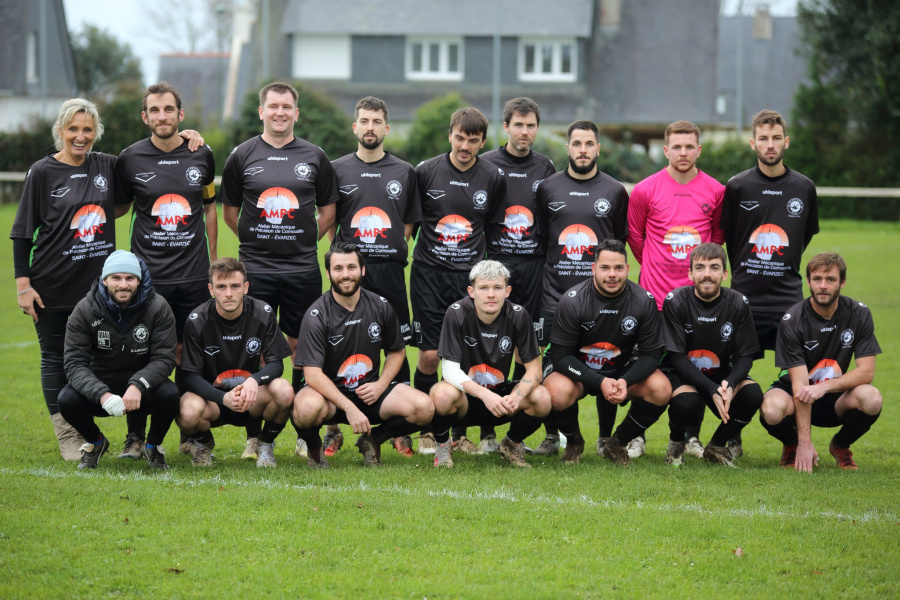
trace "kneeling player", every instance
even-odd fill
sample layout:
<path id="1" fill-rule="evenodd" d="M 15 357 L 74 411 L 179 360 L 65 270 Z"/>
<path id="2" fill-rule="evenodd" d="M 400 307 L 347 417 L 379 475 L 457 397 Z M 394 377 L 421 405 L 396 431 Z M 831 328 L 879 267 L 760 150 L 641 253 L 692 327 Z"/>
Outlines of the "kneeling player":
<path id="1" fill-rule="evenodd" d="M 313 303 L 302 320 L 300 340 L 294 366 L 303 369 L 305 385 L 295 396 L 292 418 L 299 435 L 307 444 L 309 466 L 328 467 L 318 430 L 322 424 L 348 423 L 359 436 L 356 444 L 368 467 L 380 464 L 380 447 L 386 440 L 415 432 L 431 421 L 434 409 L 428 396 L 408 386 L 394 381 L 406 358 L 405 346 L 396 314 L 386 299 L 359 286 L 365 273 L 364 258 L 356 245 L 338 242 L 325 254 L 325 266 L 332 288 Z M 379 377 L 382 349 L 385 353 L 384 369 Z"/>
<path id="2" fill-rule="evenodd" d="M 568 443 L 561 461 L 569 464 L 579 462 L 585 448 L 578 421 L 578 400 L 587 394 L 600 394 L 608 402 L 618 405 L 630 399 L 631 407 L 625 419 L 608 440 L 598 440 L 598 449 L 602 447 L 607 457 L 619 464 L 626 465 L 630 460 L 625 444 L 639 436 L 664 413 L 671 394 L 671 387 L 666 377 L 657 368 L 664 341 L 655 301 L 650 293 L 627 279 L 629 267 L 624 242 L 609 238 L 596 245 L 591 278 L 573 287 L 560 298 L 554 323 L 550 348 L 550 360 L 544 370 L 544 383 L 552 398 L 552 410 L 548 421 L 558 426 L 559 431 L 567 437 Z"/>
<path id="3" fill-rule="evenodd" d="M 275 439 L 284 427 L 289 416 L 293 393 L 291 384 L 281 377 L 283 370 L 282 360 L 291 354 L 290 348 L 279 328 L 274 311 L 268 304 L 247 295 L 249 284 L 243 263 L 233 258 L 220 258 L 211 264 L 209 288 L 213 298 L 196 308 L 189 316 L 185 326 L 183 351 L 178 380 L 183 392 L 178 422 L 183 434 L 189 437 L 188 448 L 195 466 L 211 466 L 214 441 L 210 428 L 228 424 L 243 427 L 252 420 L 261 419 L 265 421 L 258 450 L 257 467 L 276 467 L 273 446 Z"/>
<path id="4" fill-rule="evenodd" d="M 839 294 L 846 282 L 847 264 L 839 254 L 829 252 L 815 255 L 807 265 L 806 272 L 811 297 L 791 307 L 783 317 L 776 339 L 776 365 L 784 369 L 781 376 L 765 394 L 760 413 L 760 420 L 769 433 L 784 444 L 780 466 L 810 473 L 819 457 L 811 440 L 811 426 L 842 427 L 832 439 L 828 449 L 841 469 L 857 470 L 849 447 L 867 432 L 881 414 L 882 394 L 871 384 L 874 378 L 876 356 L 881 350 L 876 338 L 871 313 L 867 306 Z M 856 368 L 849 370 L 851 356 L 855 356 Z"/>
<path id="5" fill-rule="evenodd" d="M 720 285 L 727 276 L 725 251 L 719 244 L 705 243 L 692 249 L 688 276 L 694 285 L 678 288 L 667 295 L 663 305 L 663 311 L 667 352 L 661 368 L 668 378 L 674 391 L 669 405 L 670 437 L 665 463 L 677 466 L 682 464 L 685 448 L 685 431 L 689 424 L 701 422 L 705 403 L 722 422 L 704 451 L 703 457 L 710 462 L 732 466 L 737 454 L 732 452 L 729 444 L 751 420 L 762 402 L 762 391 L 757 383 L 747 378 L 758 346 L 755 329 L 748 301 L 743 295 Z"/>
<path id="6" fill-rule="evenodd" d="M 509 433 L 499 444 L 498 451 L 516 467 L 530 467 L 524 459 L 523 440 L 537 430 L 550 409 L 550 398 L 546 389 L 539 383 L 541 371 L 540 352 L 531 317 L 521 306 L 505 301 L 511 292 L 508 269 L 498 261 L 486 260 L 478 263 L 469 274 L 468 297 L 452 304 L 445 314 L 439 344 L 443 380 L 432 388 L 431 395 L 435 405 L 436 416 L 432 426 L 436 441 L 435 466 L 452 467 L 451 448 L 447 426 L 456 419 L 464 425 L 494 426 L 511 421 Z M 516 350 L 525 366 L 525 374 L 520 381 L 506 381 Z"/>

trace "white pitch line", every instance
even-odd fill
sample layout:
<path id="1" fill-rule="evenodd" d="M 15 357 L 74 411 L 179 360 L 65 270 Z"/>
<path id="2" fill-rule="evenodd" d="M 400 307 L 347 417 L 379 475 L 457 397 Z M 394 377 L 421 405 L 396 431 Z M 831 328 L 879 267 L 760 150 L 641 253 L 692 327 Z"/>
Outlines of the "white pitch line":
<path id="1" fill-rule="evenodd" d="M 28 340 L 30 341 L 11 342 L 0 344 L 0 350 L 4 350 L 18 348 L 24 348 L 39 344 L 36 340 Z"/>
<path id="2" fill-rule="evenodd" d="M 309 491 L 319 492 L 385 494 L 391 496 L 401 495 L 413 498 L 445 498 L 463 501 L 495 501 L 600 508 L 637 509 L 668 513 L 675 512 L 732 517 L 759 517 L 796 520 L 804 519 L 852 520 L 861 523 L 889 523 L 898 521 L 898 515 L 892 512 L 876 509 L 872 509 L 860 514 L 851 514 L 832 511 L 807 511 L 800 513 L 760 506 L 751 509 L 735 508 L 706 507 L 700 504 L 652 504 L 645 501 L 626 501 L 611 499 L 596 499 L 584 494 L 569 497 L 553 496 L 525 493 L 518 494 L 502 490 L 478 491 L 462 491 L 448 488 L 436 489 L 409 488 L 395 485 L 379 486 L 363 482 L 353 485 L 336 486 L 332 485 L 283 483 L 269 480 L 250 481 L 226 478 L 219 474 L 206 477 L 176 478 L 171 472 L 164 474 L 93 472 L 64 471 L 49 467 L 41 468 L 13 469 L 0 467 L 0 475 L 17 476 L 27 475 L 55 479 L 70 479 L 74 478 L 137 482 L 149 481 L 169 483 L 176 486 L 197 487 L 215 486 L 258 487 L 274 490 Z"/>

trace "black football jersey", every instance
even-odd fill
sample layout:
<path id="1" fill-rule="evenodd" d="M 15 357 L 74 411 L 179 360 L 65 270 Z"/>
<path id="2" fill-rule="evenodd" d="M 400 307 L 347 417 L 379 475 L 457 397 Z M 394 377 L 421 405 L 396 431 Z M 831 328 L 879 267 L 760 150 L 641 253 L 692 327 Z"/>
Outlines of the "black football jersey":
<path id="1" fill-rule="evenodd" d="M 323 207 L 337 202 L 337 191 L 332 164 L 320 148 L 298 137 L 281 148 L 274 148 L 263 140 L 261 136 L 256 136 L 236 147 L 226 161 L 222 179 L 221 198 L 224 205 L 241 208 L 238 224 L 239 242 L 239 256 L 249 272 L 307 272 L 319 269 L 317 254 L 318 231 L 316 219 L 316 207 Z"/>
<path id="2" fill-rule="evenodd" d="M 756 167 L 734 176 L 726 185 L 721 222 L 732 272 L 732 288 L 747 296 L 754 311 L 780 313 L 803 298 L 802 279 L 800 272 L 802 254 L 809 241 L 819 231 L 816 187 L 813 182 L 801 174 L 789 169 L 779 178 L 769 178 Z"/>
<path id="3" fill-rule="evenodd" d="M 478 318 L 473 299 L 466 297 L 451 305 L 446 312 L 442 327 L 438 350 L 438 357 L 459 363 L 462 370 L 476 383 L 491 390 L 506 382 L 517 347 L 523 363 L 528 363 L 541 355 L 531 317 L 522 306 L 505 300 L 498 317 L 488 325 Z"/>
<path id="4" fill-rule="evenodd" d="M 485 256 L 484 228 L 503 204 L 506 191 L 506 184 L 497 167 L 482 158 L 478 158 L 476 164 L 463 172 L 454 167 L 447 153 L 422 162 L 416 168 L 422 215 L 422 224 L 417 237 L 413 257 L 420 264 L 430 267 L 455 271 L 467 271 Z"/>
<path id="5" fill-rule="evenodd" d="M 291 355 L 291 350 L 277 323 L 277 318 L 271 307 L 263 301 L 245 295 L 242 315 L 236 319 L 228 320 L 220 316 L 216 310 L 215 299 L 211 299 L 198 307 L 190 314 L 185 324 L 182 358 L 180 367 L 183 371 L 199 373 L 207 381 L 226 392 L 232 389 L 260 370 L 262 361 L 268 364 L 282 360 Z"/>
<path id="6" fill-rule="evenodd" d="M 594 248 L 600 240 L 612 238 L 625 242 L 627 235 L 627 213 L 628 195 L 623 185 L 608 175 L 598 171 L 597 175 L 587 180 L 578 180 L 571 177 L 565 169 L 545 179 L 537 188 L 536 201 L 546 227 L 547 239 L 546 268 L 543 283 L 541 311 L 553 312 L 562 294 L 578 283 L 591 276 L 590 266 L 594 258 Z"/>
<path id="7" fill-rule="evenodd" d="M 841 295 L 837 311 L 830 320 L 825 320 L 812 308 L 810 299 L 805 299 L 789 308 L 782 318 L 776 340 L 775 358 L 777 366 L 786 369 L 805 365 L 809 371 L 809 383 L 814 384 L 839 377 L 849 370 L 852 357 L 860 358 L 880 354 L 881 349 L 874 334 L 874 325 L 871 312 L 867 306 L 848 297 Z M 790 387 L 790 377 L 786 374 L 782 381 Z"/>
<path id="8" fill-rule="evenodd" d="M 124 205 L 133 201 L 131 227 L 131 251 L 145 261 L 155 283 L 174 283 L 207 279 L 210 262 L 203 206 L 216 200 L 214 185 L 215 167 L 213 153 L 207 145 L 191 153 L 186 142 L 170 152 L 161 151 L 147 138 L 124 149 L 116 160 L 116 202 Z"/>
<path id="9" fill-rule="evenodd" d="M 422 219 L 415 171 L 411 165 L 387 153 L 381 160 L 371 163 L 364 162 L 354 152 L 334 161 L 333 165 L 340 195 L 336 209 L 337 231 L 335 241 L 356 244 L 368 262 L 395 261 L 407 265 L 408 248 L 404 233 L 404 225 L 418 222 Z"/>
<path id="10" fill-rule="evenodd" d="M 114 155 L 90 152 L 80 166 L 74 167 L 63 163 L 50 156 L 36 162 L 26 174 L 23 191 L 9 238 L 32 239 L 33 248 L 30 260 L 30 284 L 40 295 L 46 309 L 71 310 L 89 291 L 93 282 L 100 276 L 105 259 L 115 250 Z"/>
<path id="11" fill-rule="evenodd" d="M 544 258 L 546 251 L 546 238 L 540 230 L 541 224 L 535 198 L 535 192 L 539 183 L 556 172 L 551 160 L 542 154 L 532 151 L 525 157 L 514 156 L 508 152 L 504 146 L 483 154 L 481 157 L 497 166 L 505 178 L 507 188 L 506 195 L 496 219 L 486 225 L 487 258 L 502 260 L 509 259 L 529 259 Z"/>
<path id="12" fill-rule="evenodd" d="M 646 353 L 664 348 L 664 337 L 656 304 L 651 294 L 633 282 L 627 281 L 624 290 L 614 298 L 608 298 L 600 294 L 594 286 L 592 277 L 570 289 L 560 298 L 552 331 L 551 343 L 576 348 L 578 358 L 597 373 L 608 378 L 621 373 L 635 355 L 636 346 Z"/>
<path id="13" fill-rule="evenodd" d="M 692 285 L 678 288 L 667 295 L 662 308 L 666 350 L 686 355 L 692 364 L 712 381 L 721 382 L 736 356 L 753 356 L 759 348 L 749 303 L 745 296 L 729 288 L 722 288 L 719 296 L 710 302 L 697 298 Z M 662 362 L 663 369 L 674 369 L 668 354 Z"/>
<path id="14" fill-rule="evenodd" d="M 303 318 L 295 361 L 295 367 L 309 366 L 320 368 L 342 392 L 353 392 L 361 385 L 377 380 L 381 369 L 381 354 L 405 349 L 397 315 L 386 299 L 365 289 L 360 289 L 360 299 L 353 312 L 348 311 L 334 300 L 333 292 L 329 290 L 310 306 Z"/>

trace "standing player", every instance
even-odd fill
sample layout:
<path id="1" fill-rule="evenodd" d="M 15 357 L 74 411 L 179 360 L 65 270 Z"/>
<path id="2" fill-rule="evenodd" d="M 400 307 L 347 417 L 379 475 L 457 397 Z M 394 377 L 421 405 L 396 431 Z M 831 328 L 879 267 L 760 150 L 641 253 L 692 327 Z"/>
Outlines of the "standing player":
<path id="1" fill-rule="evenodd" d="M 673 392 L 669 406 L 670 436 L 665 463 L 680 466 L 686 449 L 685 431 L 688 424 L 701 422 L 705 403 L 722 422 L 701 455 L 710 462 L 733 466 L 733 457 L 726 446 L 752 419 L 762 402 L 763 395 L 759 385 L 748 377 L 758 345 L 748 300 L 741 293 L 720 286 L 727 275 L 725 251 L 719 244 L 704 243 L 694 247 L 690 254 L 689 278 L 693 285 L 681 287 L 667 294 L 663 307 L 666 350 L 661 369 L 668 376 Z"/>
<path id="2" fill-rule="evenodd" d="M 562 295 L 573 286 L 590 277 L 593 269 L 594 249 L 599 240 L 614 239 L 625 242 L 627 235 L 627 217 L 628 195 L 623 185 L 597 168 L 596 162 L 599 155 L 598 130 L 595 124 L 589 121 L 576 121 L 569 126 L 567 147 L 569 163 L 568 168 L 545 179 L 537 188 L 536 199 L 547 236 L 546 274 L 543 279 L 540 315 L 537 328 L 539 341 L 542 347 L 548 346 L 552 336 L 552 326 L 557 305 Z M 600 423 L 598 454 L 601 450 L 600 441 L 610 437 L 616 414 L 616 406 L 604 401 L 598 395 L 597 406 Z M 533 452 L 540 455 L 558 454 L 559 448 L 559 434 L 550 424 L 547 429 L 547 437 Z"/>
<path id="3" fill-rule="evenodd" d="M 174 314 L 177 336 L 176 362 L 180 361 L 184 324 L 190 311 L 209 298 L 207 283 L 210 261 L 216 259 L 218 225 L 214 182 L 215 168 L 213 153 L 207 145 L 191 152 L 186 141 L 179 134 L 179 125 L 184 119 L 181 97 L 176 89 L 165 81 L 149 86 L 144 95 L 141 116 L 151 131 L 151 136 L 124 149 L 116 159 L 117 215 L 125 214 L 134 202 L 131 226 L 131 250 L 145 262 L 152 277 L 154 289 L 168 302 Z M 130 411 L 127 416 L 128 432 L 120 458 L 138 458 L 143 455 L 146 421 L 146 414 Z"/>
<path id="4" fill-rule="evenodd" d="M 303 343 L 296 353 L 295 366 L 303 368 L 306 384 L 295 396 L 292 421 L 307 445 L 309 466 L 328 467 L 318 430 L 323 423 L 347 422 L 359 436 L 356 444 L 368 467 L 380 464 L 380 445 L 392 437 L 407 435 L 431 422 L 434 408 L 428 396 L 394 380 L 405 358 L 405 346 L 396 314 L 387 299 L 359 287 L 366 270 L 364 256 L 356 245 L 337 242 L 325 256 L 325 265 L 332 288 L 311 305 L 301 327 Z M 384 370 L 380 370 L 382 349 L 385 353 Z"/>
<path id="5" fill-rule="evenodd" d="M 875 372 L 876 355 L 882 353 L 874 333 L 872 316 L 868 306 L 840 294 L 846 282 L 847 265 L 839 254 L 828 252 L 814 256 L 805 268 L 811 297 L 791 307 L 785 314 L 779 328 L 776 345 L 776 364 L 783 369 L 781 376 L 765 394 L 761 410 L 761 422 L 768 432 L 784 445 L 780 466 L 810 473 L 819 460 L 811 438 L 811 426 L 841 428 L 830 442 L 829 449 L 840 469 L 857 470 L 850 446 L 867 432 L 880 416 L 883 396 L 872 384 Z M 850 370 L 850 356 L 855 357 L 856 368 Z"/>
<path id="6" fill-rule="evenodd" d="M 182 359 L 177 379 L 183 392 L 178 423 L 184 434 L 192 438 L 192 463 L 198 466 L 211 466 L 214 441 L 209 429 L 227 424 L 245 426 L 251 420 L 265 419 L 265 423 L 259 436 L 257 467 L 276 467 L 273 449 L 274 442 L 289 417 L 293 398 L 291 384 L 282 378 L 284 358 L 291 355 L 290 349 L 280 330 L 272 307 L 260 300 L 247 296 L 249 284 L 243 263 L 227 256 L 213 262 L 209 270 L 209 290 L 213 297 L 195 309 L 186 321 Z"/>
<path id="7" fill-rule="evenodd" d="M 506 192 L 506 183 L 498 168 L 476 156 L 485 143 L 488 121 L 479 110 L 471 107 L 456 110 L 451 117 L 449 137 L 451 151 L 422 162 L 415 168 L 421 202 L 422 222 L 414 251 L 410 277 L 410 298 L 413 310 L 415 342 L 420 350 L 414 384 L 417 390 L 427 393 L 437 381 L 438 347 L 442 322 L 447 308 L 464 294 L 468 286 L 468 271 L 484 257 L 486 244 L 483 233 L 486 224 L 493 220 L 503 204 Z M 420 439 L 419 452 L 434 453 L 434 438 L 430 432 L 424 431 Z M 469 440 L 458 440 L 468 446 L 470 451 L 478 450 Z"/>
<path id="8" fill-rule="evenodd" d="M 531 467 L 524 459 L 523 440 L 539 428 L 541 421 L 550 412 L 550 397 L 547 390 L 540 385 L 541 356 L 531 317 L 522 306 L 505 301 L 510 294 L 509 271 L 499 261 L 485 260 L 478 263 L 469 274 L 468 296 L 452 304 L 447 311 L 441 332 L 438 354 L 441 358 L 443 381 L 432 387 L 431 394 L 438 415 L 457 414 L 463 424 L 493 426 L 510 422 L 509 434 L 499 443 L 498 451 L 516 467 Z M 434 424 L 436 443 L 435 466 L 453 467 L 448 431 Z M 526 366 L 522 380 L 506 380 L 513 358 L 517 354 Z"/>
<path id="9" fill-rule="evenodd" d="M 246 266 L 255 297 L 263 301 L 279 314 L 279 323 L 293 353 L 296 349 L 301 320 L 309 305 L 321 295 L 322 284 L 317 255 L 317 242 L 334 223 L 338 194 L 332 164 L 321 148 L 293 135 L 293 127 L 299 116 L 296 89 L 286 83 L 274 82 L 262 88 L 259 95 L 259 115 L 263 125 L 263 133 L 237 146 L 226 161 L 222 178 L 223 219 L 239 238 L 239 256 Z M 252 422 L 248 428 L 248 440 L 244 457 L 254 457 L 259 425 Z M 302 381 L 293 381 L 294 388 L 299 389 Z"/>
<path id="10" fill-rule="evenodd" d="M 540 107 L 529 98 L 519 97 L 508 101 L 504 108 L 504 129 L 508 136 L 506 145 L 483 154 L 482 157 L 500 168 L 506 181 L 507 191 L 500 222 L 488 223 L 486 227 L 487 258 L 502 262 L 510 272 L 511 301 L 521 306 L 533 317 L 539 317 L 541 288 L 546 250 L 546 238 L 540 235 L 535 190 L 540 182 L 555 172 L 554 165 L 548 157 L 532 150 L 540 124 Z M 482 427 L 479 450 L 483 452 L 497 451 L 498 444 L 492 427 Z M 517 358 L 512 378 L 517 381 L 525 375 L 524 366 Z"/>
<path id="11" fill-rule="evenodd" d="M 657 368 L 664 342 L 659 313 L 652 295 L 627 279 L 629 269 L 624 242 L 608 239 L 597 244 L 591 269 L 593 276 L 568 290 L 559 301 L 551 341 L 549 359 L 544 371 L 544 384 L 552 398 L 552 411 L 549 419 L 569 440 L 561 461 L 568 464 L 579 462 L 585 447 L 578 423 L 578 400 L 588 393 L 596 394 L 598 401 L 616 405 L 631 400 L 631 407 L 626 417 L 611 437 L 603 441 L 604 455 L 619 464 L 625 465 L 631 462 L 625 444 L 640 435 L 664 413 L 671 394 L 671 387 L 666 377 Z"/>
<path id="12" fill-rule="evenodd" d="M 666 127 L 664 153 L 669 163 L 664 169 L 637 184 L 630 195 L 628 210 L 628 244 L 640 266 L 639 284 L 654 295 L 660 310 L 667 294 L 678 287 L 689 285 L 689 257 L 692 249 L 702 243 L 709 242 L 721 245 L 725 239 L 719 226 L 724 186 L 695 166 L 701 152 L 700 129 L 693 123 L 681 119 Z M 703 414 L 701 410 L 699 421 L 690 424 L 687 433 L 687 452 L 699 458 L 703 456 L 703 448 L 698 439 Z M 634 441 L 632 457 L 643 455 L 645 439 L 641 438 Z"/>
<path id="13" fill-rule="evenodd" d="M 357 151 L 335 160 L 333 164 L 340 195 L 337 205 L 336 242 L 356 244 L 360 253 L 365 257 L 365 275 L 360 283 L 364 288 L 387 299 L 399 318 L 404 343 L 410 343 L 412 339 L 407 291 L 404 269 L 408 261 L 408 243 L 414 224 L 422 219 L 415 173 L 412 165 L 384 151 L 384 140 L 389 131 L 387 106 L 382 100 L 370 96 L 357 101 L 353 129 L 358 141 Z M 325 439 L 325 454 L 331 456 L 342 444 L 344 437 L 337 426 L 329 426 Z M 406 436 L 392 440 L 400 454 L 413 456 L 410 437 Z M 409 384 L 411 380 L 409 362 L 405 358 L 396 377 L 397 381 Z"/>

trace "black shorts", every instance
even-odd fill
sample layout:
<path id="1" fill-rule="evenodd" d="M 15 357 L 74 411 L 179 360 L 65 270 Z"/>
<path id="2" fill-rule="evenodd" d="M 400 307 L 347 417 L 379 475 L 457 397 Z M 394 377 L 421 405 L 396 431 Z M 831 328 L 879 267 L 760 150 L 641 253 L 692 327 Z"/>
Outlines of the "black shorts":
<path id="1" fill-rule="evenodd" d="M 276 274 L 248 273 L 248 278 L 250 285 L 248 294 L 267 303 L 279 313 L 279 326 L 284 334 L 290 337 L 298 338 L 302 319 L 311 304 L 322 295 L 322 278 L 320 270 L 312 271 L 296 273 L 282 273 Z"/>
<path id="2" fill-rule="evenodd" d="M 443 270 L 419 265 L 414 261 L 411 267 L 410 284 L 410 298 L 413 310 L 413 344 L 421 350 L 437 350 L 442 326 L 446 311 L 451 304 L 466 296 L 469 283 L 468 272 Z"/>
<path id="3" fill-rule="evenodd" d="M 538 320 L 535 323 L 535 329 L 538 339 L 539 345 L 543 348 L 549 345 L 552 334 L 553 324 L 555 317 L 555 313 L 540 311 Z"/>
<path id="4" fill-rule="evenodd" d="M 214 428 L 226 425 L 232 425 L 242 427 L 258 419 L 254 419 L 248 411 L 242 412 L 236 412 L 228 408 L 223 404 L 219 405 L 220 415 L 216 420 L 210 423 L 210 428 Z"/>
<path id="5" fill-rule="evenodd" d="M 489 257 L 490 259 L 500 261 L 510 272 L 511 276 L 510 280 L 511 292 L 509 300 L 524 307 L 524 308 L 536 323 L 540 314 L 540 305 L 542 289 L 543 276 L 545 269 L 545 262 L 543 258 L 535 260 L 511 260 L 506 257 Z"/>
<path id="6" fill-rule="evenodd" d="M 668 366 L 665 370 L 661 369 L 660 370 L 668 379 L 671 385 L 673 392 L 680 387 L 685 385 L 695 387 L 695 386 L 681 377 L 677 371 Z M 717 388 L 721 381 L 727 379 L 731 372 L 729 369 L 721 373 L 721 377 L 715 383 Z M 707 395 L 704 391 L 698 389 L 702 396 Z M 752 378 L 747 375 L 746 380 L 752 380 Z M 742 382 L 738 382 L 739 385 Z"/>
<path id="7" fill-rule="evenodd" d="M 383 393 L 376 402 L 370 405 L 364 402 L 353 392 L 343 392 L 343 395 L 355 405 L 366 417 L 372 425 L 376 425 L 382 422 L 380 411 L 384 401 L 394 389 L 398 382 L 391 382 Z M 341 409 L 337 408 L 334 416 L 325 422 L 326 425 L 342 424 L 349 424 L 345 411 Z"/>
<path id="8" fill-rule="evenodd" d="M 496 426 L 505 424 L 511 421 L 515 415 L 505 415 L 501 417 L 496 416 L 488 410 L 485 404 L 481 400 L 474 396 L 466 394 L 468 405 L 468 410 L 465 417 L 460 422 L 460 427 L 479 426 Z M 509 381 L 497 386 L 492 391 L 502 397 L 510 394 L 519 382 L 517 381 Z"/>
<path id="9" fill-rule="evenodd" d="M 208 287 L 208 281 L 204 279 L 170 284 L 153 283 L 154 290 L 166 300 L 171 308 L 176 322 L 176 332 L 178 342 L 182 342 L 185 322 L 192 311 L 210 298 L 211 294 Z"/>
<path id="10" fill-rule="evenodd" d="M 752 314 L 760 348 L 759 352 L 753 356 L 754 360 L 759 358 L 763 358 L 766 350 L 774 350 L 779 326 L 784 314 L 783 312 L 772 312 L 752 311 Z"/>
<path id="11" fill-rule="evenodd" d="M 398 262 L 390 261 L 391 262 L 367 263 L 365 267 L 366 274 L 361 283 L 363 288 L 378 294 L 388 300 L 397 315 L 405 344 L 410 344 L 412 340 L 409 305 L 405 275 L 404 266 Z"/>
<path id="12" fill-rule="evenodd" d="M 836 414 L 835 406 L 837 401 L 844 392 L 835 392 L 826 394 L 821 398 L 812 404 L 811 425 L 818 427 L 830 428 L 841 426 L 844 420 Z M 769 389 L 779 389 L 785 392 L 792 397 L 792 388 L 790 382 L 778 379 L 774 382 Z"/>

